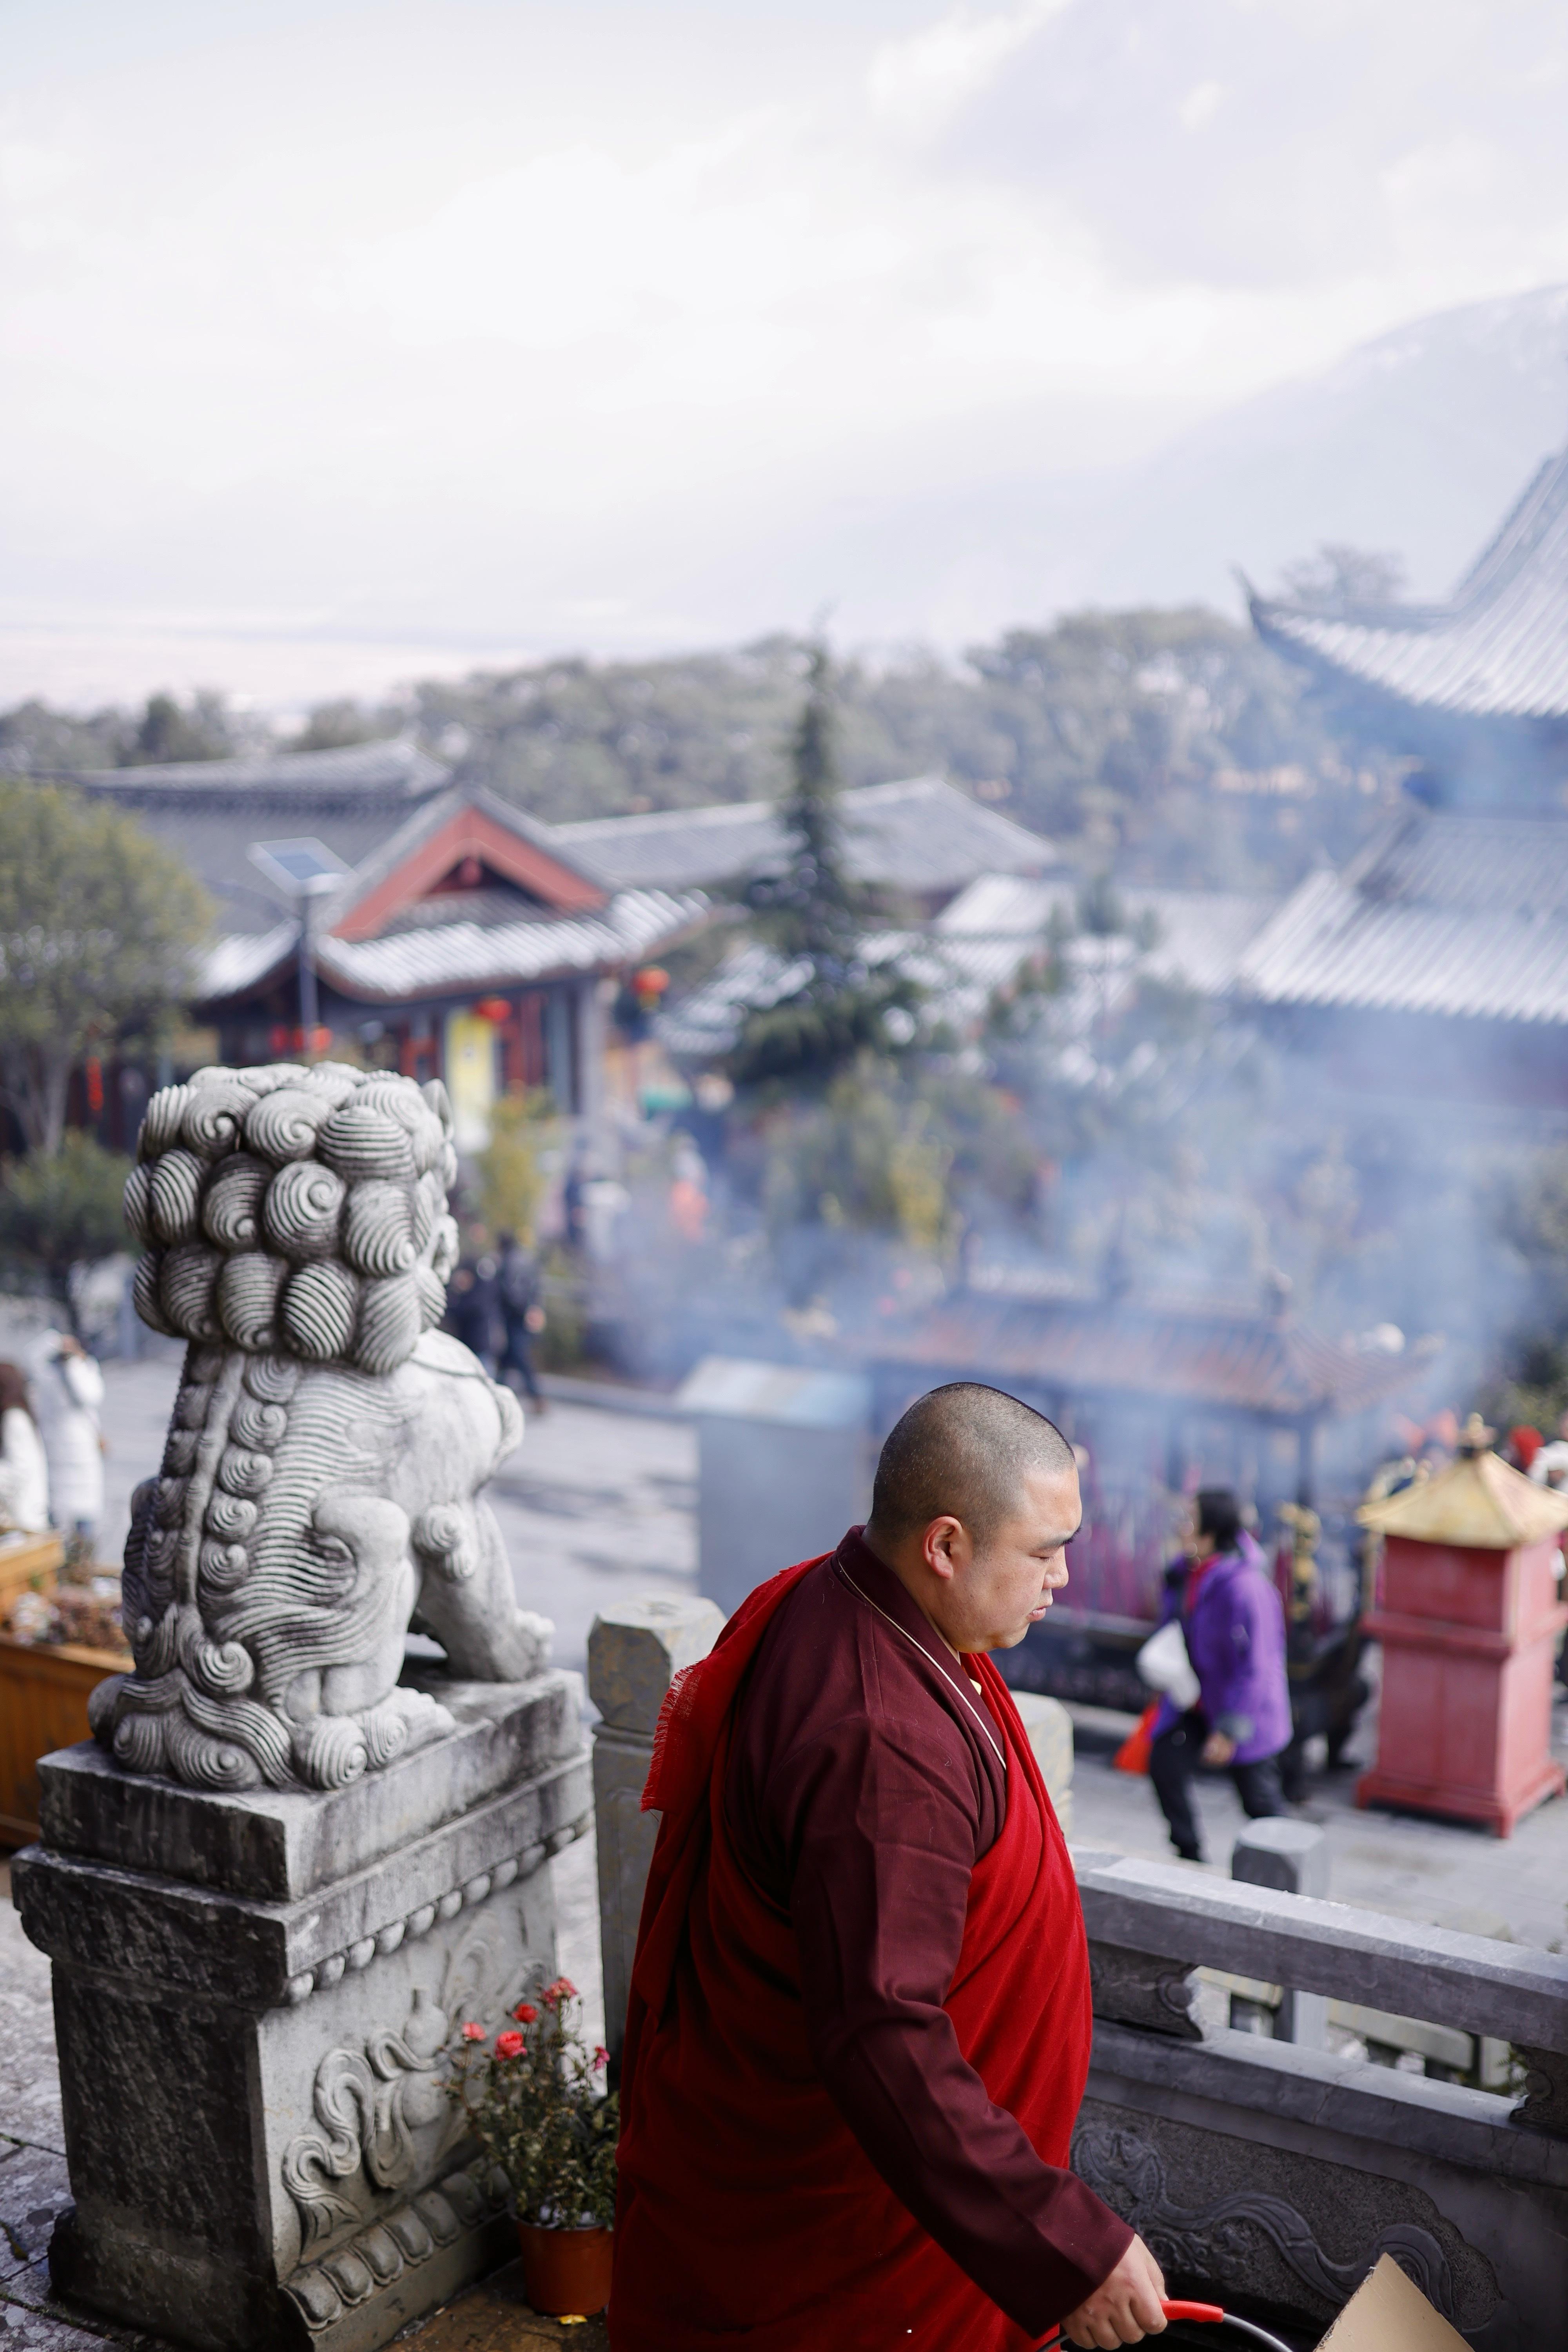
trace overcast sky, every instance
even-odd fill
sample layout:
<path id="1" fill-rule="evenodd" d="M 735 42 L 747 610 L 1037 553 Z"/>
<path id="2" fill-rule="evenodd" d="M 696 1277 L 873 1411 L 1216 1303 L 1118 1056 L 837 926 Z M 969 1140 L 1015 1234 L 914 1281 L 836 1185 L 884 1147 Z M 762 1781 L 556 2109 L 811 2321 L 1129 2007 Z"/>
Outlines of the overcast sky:
<path id="1" fill-rule="evenodd" d="M 1134 457 L 1190 422 L 1421 312 L 1568 278 L 1568 12 L 1559 0 L 1027 0 L 943 9 L 921 0 L 725 0 L 713 5 L 563 0 L 0 0 L 0 698 L 38 687 L 66 698 L 204 679 L 287 700 L 485 655 L 721 642 L 833 605 L 836 631 L 869 641 L 922 617 L 910 582 L 816 580 L 799 551 L 857 499 L 909 500 Z"/>

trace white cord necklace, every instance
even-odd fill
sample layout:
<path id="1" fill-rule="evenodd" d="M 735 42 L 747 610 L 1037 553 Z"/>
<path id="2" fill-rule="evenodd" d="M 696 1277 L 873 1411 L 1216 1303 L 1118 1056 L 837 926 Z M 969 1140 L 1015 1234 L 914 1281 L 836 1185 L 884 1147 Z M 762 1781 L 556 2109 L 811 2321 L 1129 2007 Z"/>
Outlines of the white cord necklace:
<path id="1" fill-rule="evenodd" d="M 958 1681 L 920 1642 L 858 1586 L 839 1559 L 836 1559 L 836 1567 L 851 1591 L 905 1639 L 948 1681 L 974 1716 L 1005 1774 L 1007 1769 L 1007 1759 L 982 1712 Z"/>

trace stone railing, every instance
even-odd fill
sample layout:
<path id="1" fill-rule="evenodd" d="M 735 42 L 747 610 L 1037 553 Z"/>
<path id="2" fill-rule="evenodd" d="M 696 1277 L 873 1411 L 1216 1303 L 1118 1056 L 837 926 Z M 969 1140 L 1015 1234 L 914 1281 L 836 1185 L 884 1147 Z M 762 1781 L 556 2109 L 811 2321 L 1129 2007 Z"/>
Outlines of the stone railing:
<path id="1" fill-rule="evenodd" d="M 1391 1918 L 1262 1885 L 1217 1882 L 1182 1866 L 1081 1852 L 1075 1856 L 1090 1947 L 1096 2021 L 1093 2065 L 1074 2148 L 1075 2168 L 1147 2237 L 1175 2282 L 1319 2333 L 1383 2250 L 1393 2252 L 1466 2338 L 1487 2352 L 1523 2352 L 1559 2339 L 1568 2299 L 1568 1958 Z M 1371 2063 L 1359 2045 L 1336 2054 L 1320 2023 L 1342 2005 L 1398 2023 L 1416 2020 L 1481 2043 L 1509 2042 L 1522 2087 L 1499 2093 Z M 1200 1970 L 1289 1990 L 1304 2032 L 1293 2041 L 1200 2021 Z"/>

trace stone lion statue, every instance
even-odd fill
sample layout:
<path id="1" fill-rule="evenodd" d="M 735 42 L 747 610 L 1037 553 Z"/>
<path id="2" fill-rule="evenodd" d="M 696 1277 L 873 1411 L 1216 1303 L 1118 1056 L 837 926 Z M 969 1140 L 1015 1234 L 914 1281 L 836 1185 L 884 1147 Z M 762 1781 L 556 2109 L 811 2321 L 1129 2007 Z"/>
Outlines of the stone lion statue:
<path id="1" fill-rule="evenodd" d="M 128 1224 L 147 1248 L 133 1276 L 137 1311 L 153 1328 L 189 1342 L 160 1475 L 137 1488 L 124 1558 L 123 1619 L 136 1670 L 100 1685 L 89 1708 L 95 1736 L 125 1768 L 212 1790 L 293 1785 L 335 1789 L 453 1727 L 446 1709 L 398 1682 L 411 1615 L 442 1643 L 456 1675 L 479 1680 L 524 1680 L 548 1660 L 549 1621 L 518 1610 L 499 1525 L 477 1493 L 521 1437 L 521 1410 L 464 1347 L 437 1330 L 458 1242 L 446 1196 L 457 1169 L 445 1088 L 330 1064 L 203 1070 L 149 1101 L 124 1201 Z"/>

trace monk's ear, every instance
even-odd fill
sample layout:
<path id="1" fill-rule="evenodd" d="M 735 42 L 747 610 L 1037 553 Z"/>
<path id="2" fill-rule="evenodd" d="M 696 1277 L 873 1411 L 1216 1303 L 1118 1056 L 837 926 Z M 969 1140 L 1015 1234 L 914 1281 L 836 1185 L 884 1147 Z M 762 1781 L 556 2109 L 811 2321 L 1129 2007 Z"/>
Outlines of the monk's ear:
<path id="1" fill-rule="evenodd" d="M 922 1553 L 928 1567 L 940 1578 L 949 1579 L 965 1563 L 973 1549 L 968 1535 L 961 1521 L 950 1515 L 943 1515 L 928 1523 L 922 1542 Z"/>

